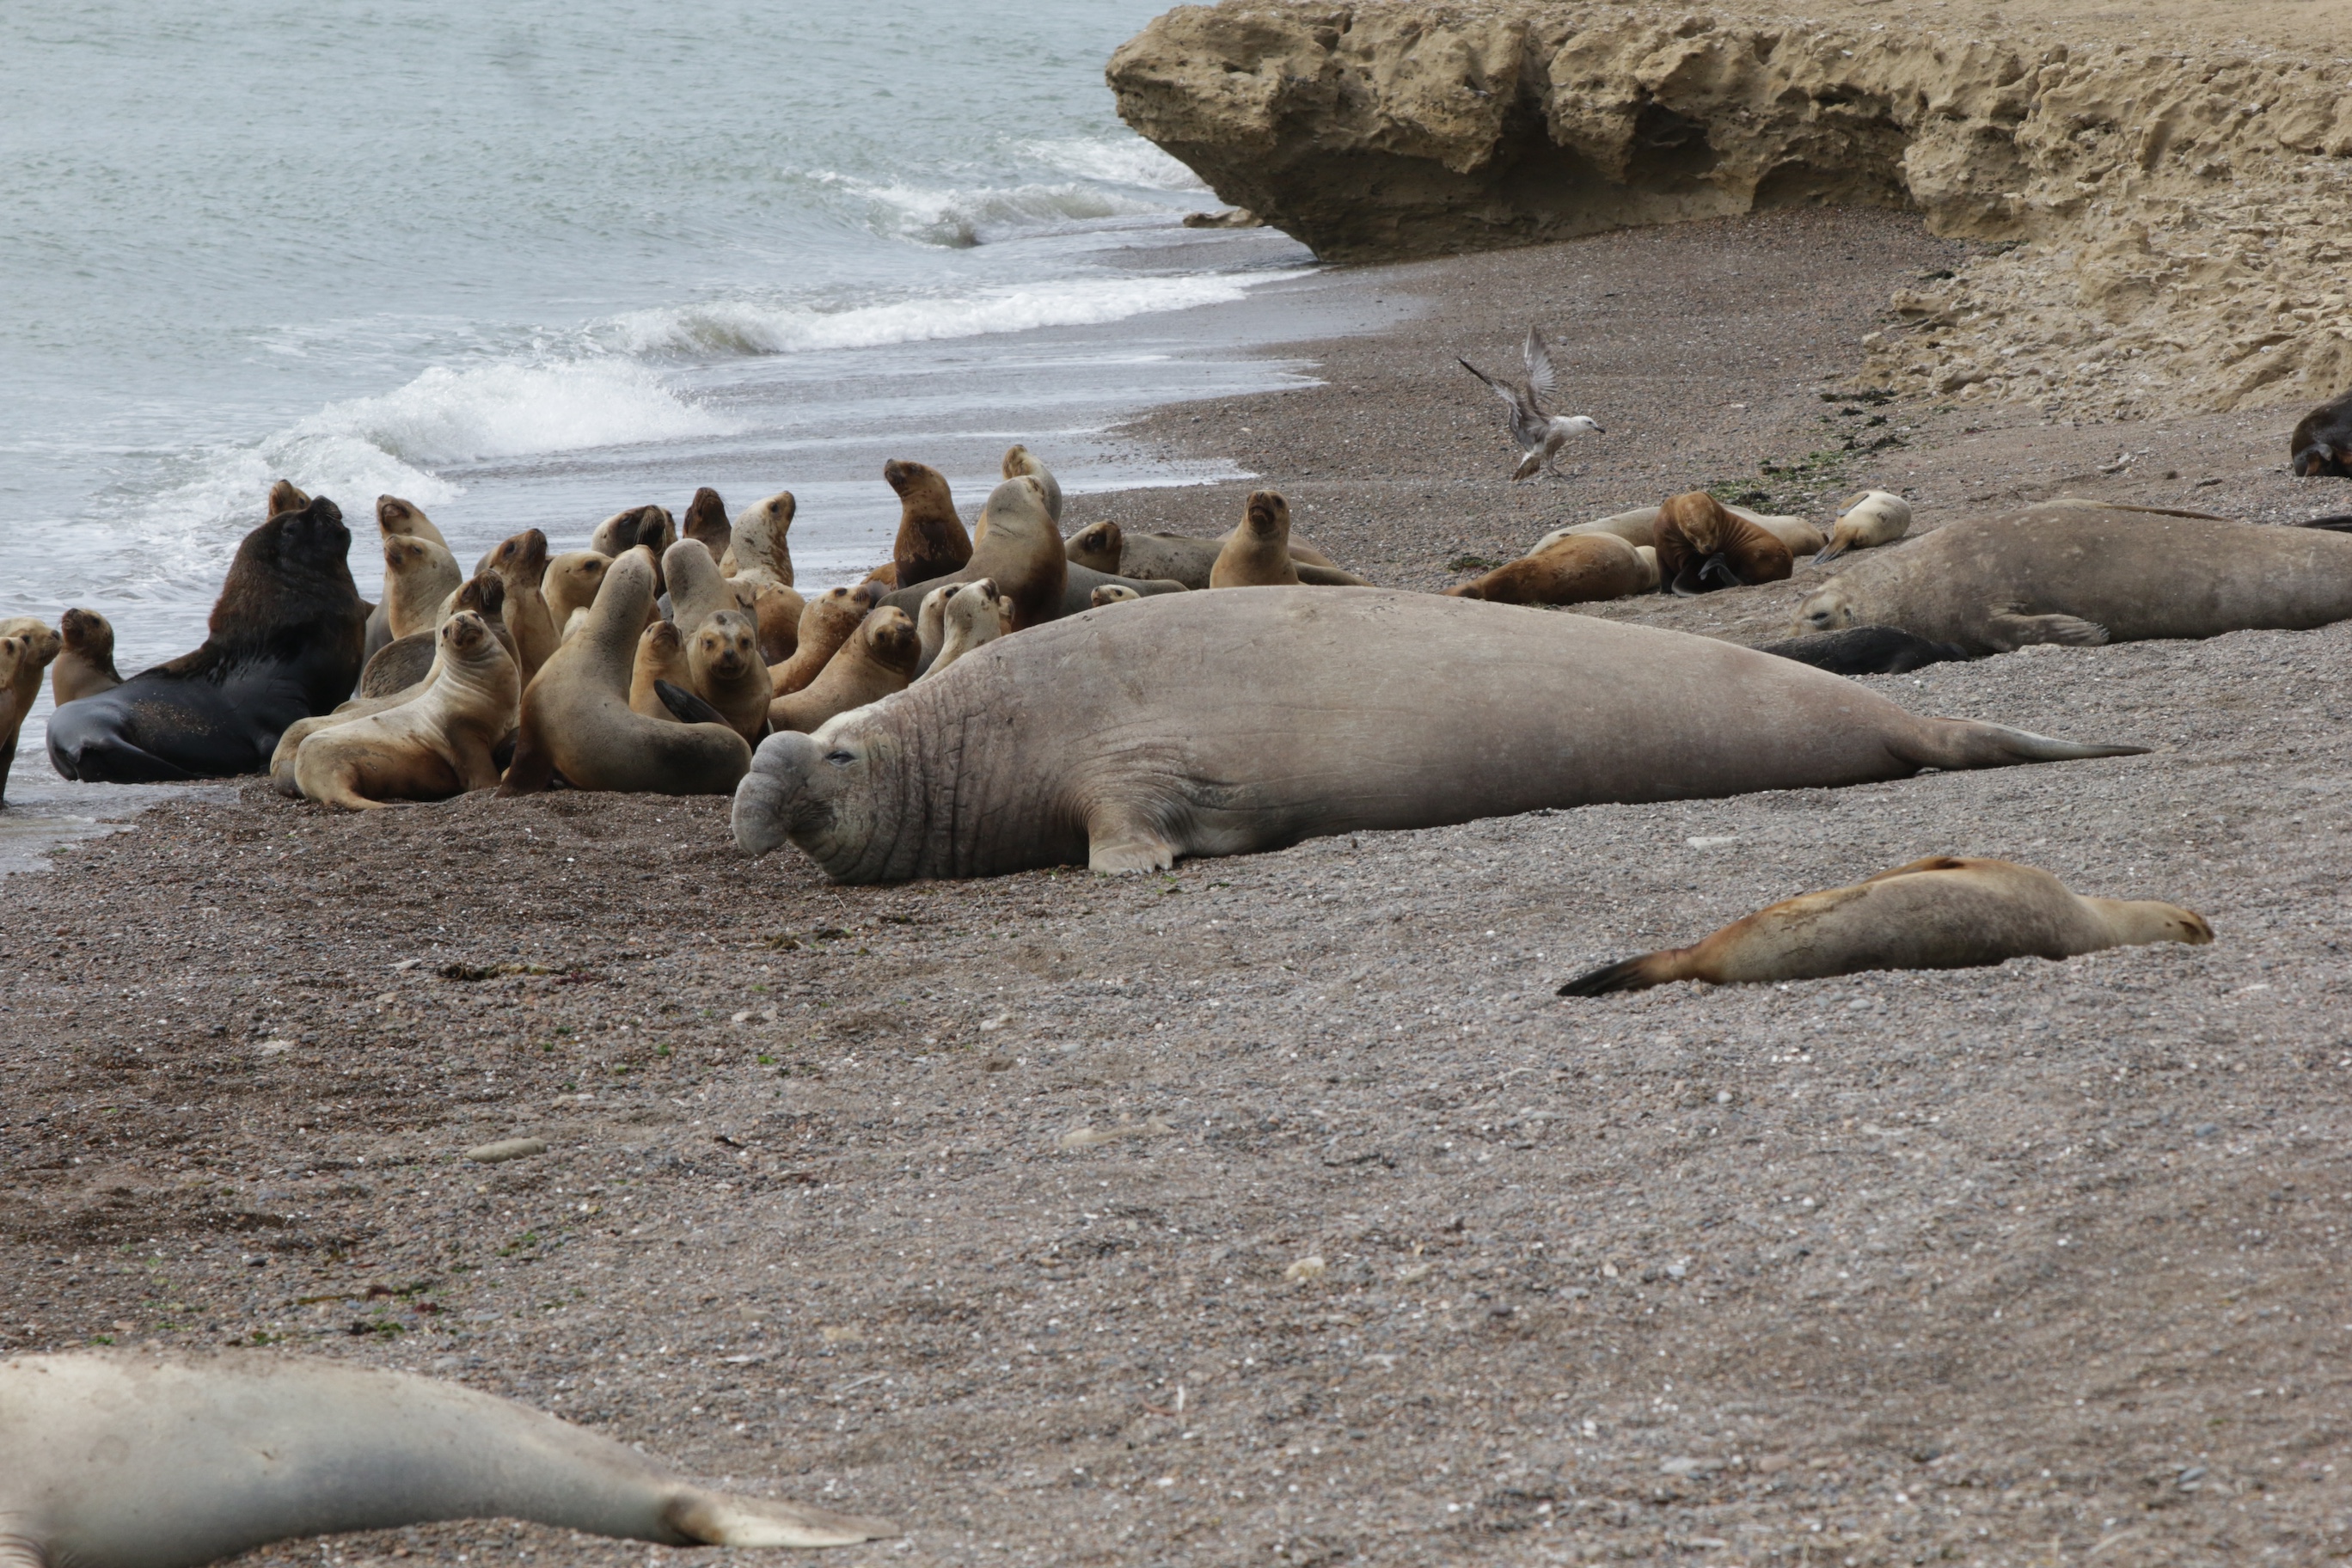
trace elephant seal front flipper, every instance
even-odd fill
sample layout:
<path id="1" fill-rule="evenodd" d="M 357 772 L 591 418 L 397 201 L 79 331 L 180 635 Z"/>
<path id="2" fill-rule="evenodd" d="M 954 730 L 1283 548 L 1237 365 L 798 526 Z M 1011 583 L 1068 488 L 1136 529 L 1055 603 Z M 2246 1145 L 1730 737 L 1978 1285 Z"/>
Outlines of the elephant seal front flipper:
<path id="1" fill-rule="evenodd" d="M 2108 644 L 2110 636 L 2104 626 L 2074 616 L 2061 614 L 2032 615 L 2015 612 L 2003 612 L 1990 616 L 1985 622 L 1985 637 L 2002 652 L 2012 652 L 2023 647 L 2042 644 L 2075 647 L 2097 647 Z"/>

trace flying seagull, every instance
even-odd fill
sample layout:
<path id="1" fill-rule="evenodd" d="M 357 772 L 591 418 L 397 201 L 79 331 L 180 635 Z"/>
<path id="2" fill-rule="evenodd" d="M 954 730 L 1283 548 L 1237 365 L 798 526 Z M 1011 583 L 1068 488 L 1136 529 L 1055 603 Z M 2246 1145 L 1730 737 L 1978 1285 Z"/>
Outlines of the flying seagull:
<path id="1" fill-rule="evenodd" d="M 1555 458 L 1571 435 L 1605 434 L 1599 423 L 1585 416 L 1558 416 L 1546 415 L 1538 401 L 1555 393 L 1556 378 L 1549 351 L 1538 330 L 1531 325 L 1522 348 L 1528 377 L 1524 387 L 1511 385 L 1492 377 L 1464 360 L 1457 361 L 1502 398 L 1507 409 L 1506 426 L 1525 455 L 1512 477 L 1515 483 L 1552 468 Z"/>

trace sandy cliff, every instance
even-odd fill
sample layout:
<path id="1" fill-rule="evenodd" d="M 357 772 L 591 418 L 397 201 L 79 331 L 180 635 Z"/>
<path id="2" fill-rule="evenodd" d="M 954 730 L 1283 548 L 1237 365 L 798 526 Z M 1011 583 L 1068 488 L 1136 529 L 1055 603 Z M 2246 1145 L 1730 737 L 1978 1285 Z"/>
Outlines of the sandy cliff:
<path id="1" fill-rule="evenodd" d="M 1844 202 L 1917 208 L 1937 233 L 1992 243 L 1958 275 L 1894 297 L 1886 327 L 1864 339 L 1864 382 L 1958 398 L 2038 401 L 2054 414 L 2126 416 L 2313 400 L 2352 384 L 2352 315 L 2347 315 L 2347 197 L 2352 197 L 2352 66 L 2346 39 L 2293 49 L 2291 36 L 2231 46 L 2191 26 L 2130 27 L 2137 13 L 2052 5 L 2029 26 L 1988 11 L 1970 27 L 1843 0 L 1852 20 L 1799 21 L 1756 7 L 1671 8 L 1496 0 L 1466 4 L 1229 4 L 1170 11 L 1114 55 L 1108 73 L 1128 122 L 1199 172 L 1225 201 L 1252 209 L 1333 260 L 1382 259 L 1538 241 L 1801 203 Z"/>

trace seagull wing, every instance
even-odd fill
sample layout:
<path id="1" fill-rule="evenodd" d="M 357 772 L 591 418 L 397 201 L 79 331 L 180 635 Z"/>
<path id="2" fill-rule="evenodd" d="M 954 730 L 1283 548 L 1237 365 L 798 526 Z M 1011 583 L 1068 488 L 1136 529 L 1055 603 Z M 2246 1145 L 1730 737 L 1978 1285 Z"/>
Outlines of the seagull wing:
<path id="1" fill-rule="evenodd" d="M 1548 433 L 1548 422 L 1535 407 L 1533 401 L 1524 390 L 1508 385 L 1479 370 L 1465 360 L 1457 359 L 1458 363 L 1486 384 L 1504 403 L 1507 408 L 1506 426 L 1512 437 L 1523 450 L 1539 447 Z"/>
<path id="2" fill-rule="evenodd" d="M 1523 355 L 1528 374 L 1528 384 L 1531 402 L 1550 398 L 1556 388 L 1556 374 L 1549 348 L 1538 329 L 1531 325 L 1523 346 Z"/>

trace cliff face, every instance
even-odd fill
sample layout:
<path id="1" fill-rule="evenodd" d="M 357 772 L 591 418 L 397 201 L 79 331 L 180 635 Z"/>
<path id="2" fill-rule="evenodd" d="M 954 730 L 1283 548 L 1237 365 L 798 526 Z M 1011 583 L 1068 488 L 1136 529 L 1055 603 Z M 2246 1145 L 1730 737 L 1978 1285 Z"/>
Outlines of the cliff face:
<path id="1" fill-rule="evenodd" d="M 1509 245 L 1805 203 L 1863 203 L 1919 209 L 1935 233 L 2007 244 L 1948 282 L 1894 299 L 1890 326 L 1866 340 L 1865 383 L 1960 397 L 2034 400 L 2057 412 L 2115 416 L 2314 399 L 2352 384 L 2346 245 L 2352 218 L 2352 68 L 2284 55 L 2181 56 L 2090 38 L 2020 50 L 2000 41 L 1919 31 L 1905 16 L 1851 30 L 1717 8 L 1663 20 L 1654 9 L 1511 0 L 1454 5 L 1230 3 L 1171 10 L 1115 54 L 1108 74 L 1128 123 L 1196 170 L 1223 198 L 1293 234 L 1328 259 L 1362 262 Z"/>

